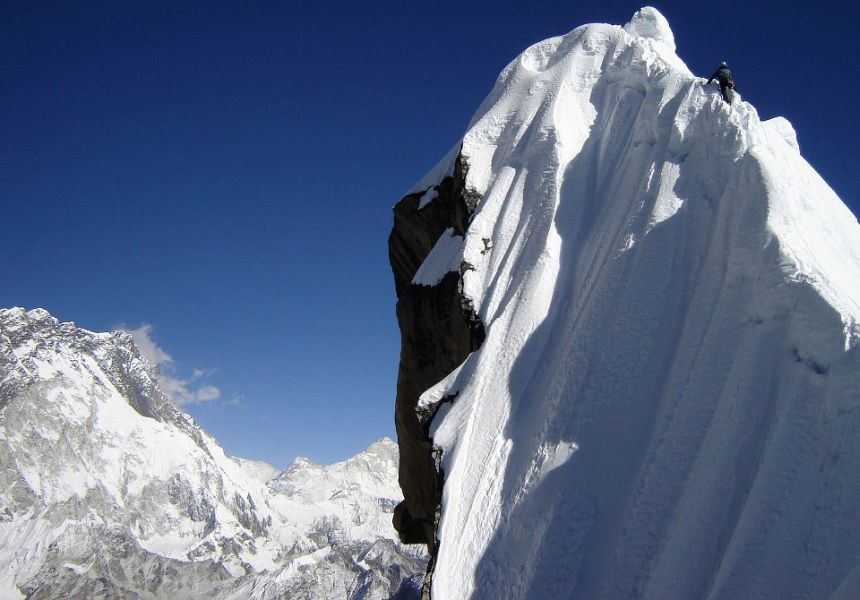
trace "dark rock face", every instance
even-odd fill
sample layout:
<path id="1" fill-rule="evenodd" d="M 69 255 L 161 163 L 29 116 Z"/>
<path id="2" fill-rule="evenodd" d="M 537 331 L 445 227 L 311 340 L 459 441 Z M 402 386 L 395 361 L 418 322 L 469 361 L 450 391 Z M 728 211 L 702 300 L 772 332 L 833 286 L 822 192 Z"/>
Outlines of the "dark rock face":
<path id="1" fill-rule="evenodd" d="M 439 195 L 422 209 L 418 209 L 423 191 L 405 196 L 394 208 L 394 226 L 389 238 L 389 256 L 393 271 L 397 296 L 397 315 L 401 336 L 401 350 L 395 409 L 395 419 L 400 451 L 399 481 L 406 499 L 395 508 L 394 525 L 404 543 L 426 543 L 431 554 L 435 556 L 436 542 L 435 533 L 442 488 L 442 474 L 438 466 L 438 457 L 428 433 L 433 414 L 418 414 L 417 405 L 420 394 L 441 380 L 463 362 L 483 342 L 485 329 L 462 292 L 462 274 L 469 265 L 462 265 L 460 271 L 448 273 L 435 287 L 411 284 L 416 272 L 444 231 L 451 227 L 460 236 L 465 233 L 479 196 L 465 188 L 465 178 L 468 166 L 462 156 L 458 156 L 453 174 L 434 187 Z"/>

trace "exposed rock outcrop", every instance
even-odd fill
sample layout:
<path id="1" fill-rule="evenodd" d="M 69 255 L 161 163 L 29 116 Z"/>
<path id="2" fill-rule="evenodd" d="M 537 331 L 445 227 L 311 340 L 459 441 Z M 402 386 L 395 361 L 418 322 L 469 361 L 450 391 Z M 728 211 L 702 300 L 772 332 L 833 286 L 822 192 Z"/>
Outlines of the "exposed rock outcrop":
<path id="1" fill-rule="evenodd" d="M 464 234 L 479 197 L 464 186 L 468 164 L 458 155 L 452 174 L 430 189 L 406 195 L 394 208 L 394 226 L 389 238 L 389 254 L 398 298 L 397 315 L 402 340 L 395 410 L 396 427 L 401 458 L 399 478 L 405 499 L 395 508 L 394 523 L 403 543 L 425 543 L 432 554 L 435 550 L 435 529 L 441 497 L 441 475 L 428 428 L 433 415 L 418 412 L 419 395 L 454 370 L 484 340 L 484 328 L 462 291 L 462 274 L 468 265 L 462 265 L 459 272 L 449 272 L 435 286 L 421 285 L 412 282 L 417 270 L 445 231 L 451 227 L 458 236 Z M 421 198 L 428 192 L 434 194 L 433 201 L 422 206 Z"/>

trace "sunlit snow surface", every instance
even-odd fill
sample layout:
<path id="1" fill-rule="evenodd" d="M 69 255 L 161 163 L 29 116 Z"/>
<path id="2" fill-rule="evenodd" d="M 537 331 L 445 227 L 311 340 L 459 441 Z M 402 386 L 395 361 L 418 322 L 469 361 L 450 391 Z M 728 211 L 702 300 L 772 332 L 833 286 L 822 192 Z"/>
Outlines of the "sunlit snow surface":
<path id="1" fill-rule="evenodd" d="M 323 467 L 301 459 L 282 472 L 264 463 L 227 457 L 217 443 L 160 393 L 152 367 L 140 356 L 129 333 L 93 333 L 56 320 L 44 310 L 0 309 L 0 599 L 32 594 L 37 597 L 258 598 L 388 597 L 405 582 L 419 583 L 426 561 L 421 548 L 400 546 L 390 523 L 394 505 L 402 498 L 397 483 L 397 446 L 386 438 L 345 462 Z"/>
<path id="2" fill-rule="evenodd" d="M 505 68 L 463 138 L 462 153 L 469 164 L 466 186 L 483 195 L 463 242 L 464 288 L 487 327 L 487 341 L 454 373 L 422 396 L 423 405 L 459 391 L 454 402 L 441 407 L 430 433 L 444 452 L 444 493 L 433 598 L 448 600 L 467 598 L 795 598 L 860 597 L 860 360 L 857 345 L 860 310 L 860 229 L 854 216 L 800 155 L 794 130 L 784 118 L 761 122 L 755 109 L 738 97 L 731 108 L 674 54 L 674 37 L 662 15 L 646 7 L 627 26 L 589 25 L 532 46 Z M 451 239 L 443 237 L 429 278 L 450 263 Z M 419 192 L 438 183 L 452 161 L 449 155 L 418 187 Z"/>

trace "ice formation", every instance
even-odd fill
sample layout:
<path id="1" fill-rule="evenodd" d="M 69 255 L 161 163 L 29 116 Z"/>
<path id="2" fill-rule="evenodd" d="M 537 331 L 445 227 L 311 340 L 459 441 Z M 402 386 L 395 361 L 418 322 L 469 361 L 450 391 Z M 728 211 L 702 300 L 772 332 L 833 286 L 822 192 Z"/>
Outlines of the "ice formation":
<path id="1" fill-rule="evenodd" d="M 531 46 L 504 69 L 456 149 L 410 192 L 413 204 L 465 164 L 465 189 L 480 198 L 463 237 L 442 234 L 412 286 L 433 286 L 446 271 L 460 275 L 462 293 L 485 327 L 486 339 L 457 369 L 423 394 L 416 407 L 422 415 L 439 408 L 427 433 L 440 454 L 444 485 L 437 534 L 439 544 L 430 592 L 437 600 L 580 598 L 847 598 L 860 596 L 860 349 L 860 228 L 854 216 L 800 154 L 794 130 L 784 118 L 761 121 L 754 107 L 738 98 L 731 107 L 678 59 L 667 20 L 653 8 L 642 8 L 625 27 L 594 23 Z"/>

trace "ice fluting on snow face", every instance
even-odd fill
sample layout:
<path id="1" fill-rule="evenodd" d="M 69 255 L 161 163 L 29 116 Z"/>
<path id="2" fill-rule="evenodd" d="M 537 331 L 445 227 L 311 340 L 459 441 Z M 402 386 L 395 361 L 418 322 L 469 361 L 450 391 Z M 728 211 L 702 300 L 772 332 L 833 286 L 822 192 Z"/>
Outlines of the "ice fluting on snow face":
<path id="1" fill-rule="evenodd" d="M 852 507 L 860 505 L 860 356 L 860 227 L 851 212 L 801 157 L 791 125 L 781 119 L 761 122 L 755 109 L 739 98 L 729 107 L 674 55 L 674 38 L 662 14 L 646 7 L 625 26 L 587 25 L 529 48 L 505 68 L 463 138 L 459 158 L 468 166 L 465 188 L 480 198 L 462 244 L 462 291 L 486 328 L 484 343 L 414 403 L 426 415 L 444 398 L 428 433 L 441 452 L 444 483 L 432 593 L 435 598 L 648 598 L 827 597 L 838 589 L 856 591 L 860 526 Z"/>
<path id="2" fill-rule="evenodd" d="M 31 597 L 258 598 L 345 596 L 361 592 L 364 598 L 387 598 L 400 589 L 417 589 L 426 559 L 420 548 L 406 548 L 396 542 L 390 519 L 401 496 L 397 487 L 397 447 L 391 440 L 382 440 L 349 460 L 328 467 L 300 461 L 283 473 L 264 463 L 227 457 L 217 443 L 160 392 L 153 367 L 141 356 L 129 332 L 93 333 L 59 321 L 41 309 L 29 310 L 0 309 L 0 597 Z"/>

